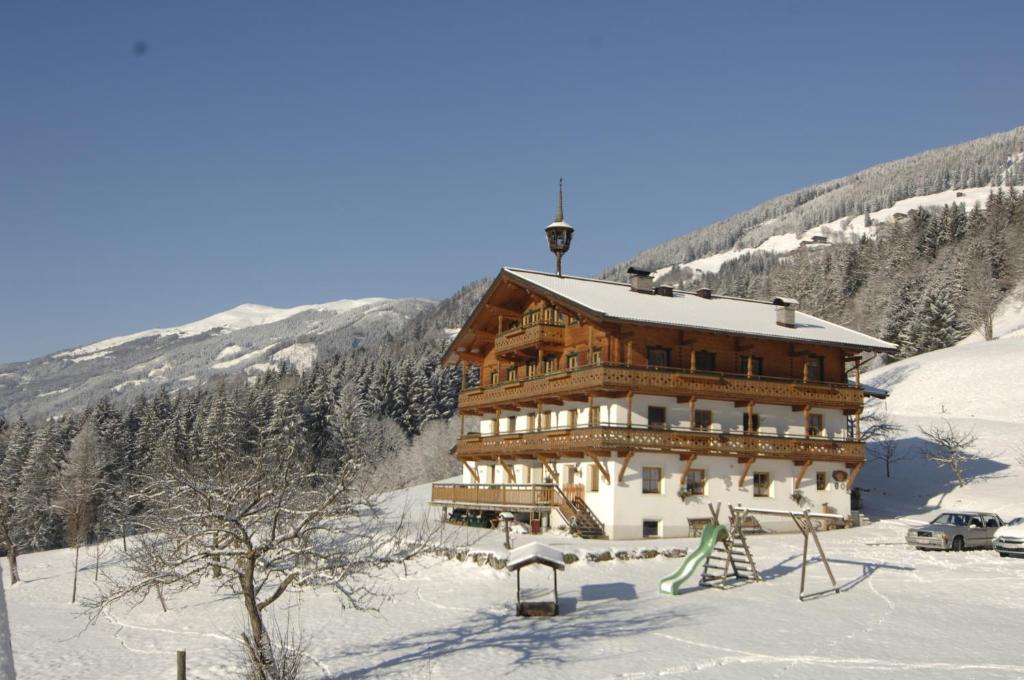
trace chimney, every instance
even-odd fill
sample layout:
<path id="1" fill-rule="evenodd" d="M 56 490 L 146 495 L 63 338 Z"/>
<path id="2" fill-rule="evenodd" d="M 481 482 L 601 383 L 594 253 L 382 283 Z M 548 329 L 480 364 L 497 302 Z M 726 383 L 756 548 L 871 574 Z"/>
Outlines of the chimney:
<path id="1" fill-rule="evenodd" d="M 792 328 L 796 328 L 795 311 L 799 304 L 797 300 L 791 298 L 777 297 L 772 300 L 772 304 L 776 306 L 776 324 L 782 326 Z"/>
<path id="2" fill-rule="evenodd" d="M 654 280 L 649 271 L 631 267 L 626 271 L 629 275 L 629 282 L 632 290 L 636 292 L 648 293 L 649 294 L 654 293 Z"/>
<path id="3" fill-rule="evenodd" d="M 661 285 L 655 287 L 654 291 L 655 295 L 669 297 L 674 297 L 674 287 L 666 285 Z"/>
<path id="4" fill-rule="evenodd" d="M 712 290 L 709 288 L 701 288 L 696 291 L 696 295 L 702 298 L 707 299 L 712 299 Z"/>

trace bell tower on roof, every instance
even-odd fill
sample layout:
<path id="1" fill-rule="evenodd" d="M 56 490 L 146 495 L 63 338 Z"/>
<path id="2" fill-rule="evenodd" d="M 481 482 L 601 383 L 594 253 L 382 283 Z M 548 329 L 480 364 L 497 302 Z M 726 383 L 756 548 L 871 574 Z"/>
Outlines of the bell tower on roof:
<path id="1" fill-rule="evenodd" d="M 574 230 L 564 219 L 563 204 L 563 193 L 562 180 L 560 177 L 557 208 L 554 220 L 545 230 L 547 237 L 549 248 L 556 256 L 556 272 L 558 276 L 562 277 L 562 256 L 569 250 Z"/>

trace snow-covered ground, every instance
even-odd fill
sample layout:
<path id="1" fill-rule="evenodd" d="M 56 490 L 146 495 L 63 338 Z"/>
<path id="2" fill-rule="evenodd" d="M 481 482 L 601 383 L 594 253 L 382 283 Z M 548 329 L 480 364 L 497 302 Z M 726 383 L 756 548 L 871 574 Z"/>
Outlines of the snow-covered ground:
<path id="1" fill-rule="evenodd" d="M 893 391 L 882 407 L 906 430 L 900 437 L 901 455 L 888 479 L 881 464 L 871 461 L 859 478 L 871 526 L 821 534 L 842 592 L 800 603 L 800 543 L 798 534 L 756 535 L 749 542 L 765 581 L 721 591 L 693 587 L 677 598 L 658 593 L 658 580 L 678 567 L 678 558 L 572 563 L 558 579 L 563 615 L 552 620 L 514 617 L 515 576 L 476 564 L 425 557 L 383 576 L 392 595 L 377 613 L 343 610 L 336 596 L 312 591 L 274 605 L 280 621 L 288 617 L 305 631 L 313 678 L 419 677 L 642 678 L 698 674 L 703 678 L 1024 678 L 1024 650 L 1019 641 L 1024 591 L 1024 559 L 1001 558 L 993 552 L 931 553 L 912 551 L 903 543 L 906 529 L 935 515 L 938 508 L 993 510 L 1007 517 L 1024 514 L 1024 408 L 1024 337 L 1014 332 L 1016 308 L 1009 303 L 996 324 L 1006 335 L 990 343 L 970 342 L 887 366 L 865 375 L 865 380 Z M 18 678 L 117 678 L 170 677 L 176 649 L 188 649 L 191 678 L 232 678 L 237 666 L 236 638 L 243 625 L 240 605 L 227 595 L 203 590 L 172 598 L 166 614 L 154 600 L 133 610 L 117 609 L 88 628 L 79 608 L 70 604 L 71 553 L 63 550 L 23 556 L 20 562 L 24 581 L 6 592 Z M 976 431 L 982 459 L 970 467 L 968 485 L 958 488 L 950 473 L 919 458 L 920 427 L 943 418 Z M 460 535 L 477 540 L 477 547 L 501 551 L 496 531 Z M 524 585 L 535 591 L 548 587 L 548 572 L 524 572 Z M 828 585 L 821 563 L 809 568 L 809 590 Z M 544 540 L 568 550 L 580 547 L 573 539 L 552 535 Z M 83 590 L 91 589 L 91 563 L 83 559 Z M 113 548 L 102 558 L 103 569 L 118 569 Z M 695 539 L 654 542 L 663 546 L 695 546 Z M 599 545 L 630 550 L 639 546 L 631 542 L 603 542 Z M 417 504 L 425 500 L 425 487 L 407 492 Z"/>

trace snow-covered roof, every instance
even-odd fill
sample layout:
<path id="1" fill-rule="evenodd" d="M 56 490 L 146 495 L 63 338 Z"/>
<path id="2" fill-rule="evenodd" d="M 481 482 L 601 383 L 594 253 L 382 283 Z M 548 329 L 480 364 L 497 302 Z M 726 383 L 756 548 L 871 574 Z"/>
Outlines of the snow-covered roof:
<path id="1" fill-rule="evenodd" d="M 516 570 L 534 563 L 543 564 L 555 569 L 564 570 L 565 566 L 562 553 L 554 548 L 538 542 L 533 542 L 511 550 L 506 569 Z"/>
<path id="2" fill-rule="evenodd" d="M 628 284 L 580 277 L 564 276 L 521 269 L 504 268 L 508 275 L 601 316 L 629 322 L 654 324 L 781 339 L 785 340 L 843 346 L 872 351 L 894 351 L 895 345 L 848 328 L 796 311 L 794 328 L 777 324 L 776 306 L 769 302 L 721 296 L 705 298 L 694 293 L 676 292 L 672 297 L 636 292 Z"/>

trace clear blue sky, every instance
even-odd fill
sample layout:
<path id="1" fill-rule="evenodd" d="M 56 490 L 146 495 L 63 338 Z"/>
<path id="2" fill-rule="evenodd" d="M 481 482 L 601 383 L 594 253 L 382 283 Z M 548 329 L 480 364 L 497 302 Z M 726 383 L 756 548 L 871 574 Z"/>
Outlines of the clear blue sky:
<path id="1" fill-rule="evenodd" d="M 495 274 L 502 264 L 553 269 L 542 231 L 553 215 L 557 178 L 566 176 L 566 217 L 578 230 L 565 270 L 590 275 L 642 249 L 812 182 L 840 176 L 880 162 L 1024 124 L 1023 3 L 864 2 L 634 3 L 353 2 L 251 3 L 211 2 L 5 2 L 0 29 L 0 362 L 20 360 L 116 334 L 188 321 L 246 302 L 285 306 L 367 295 L 445 297 L 466 281 Z"/>

